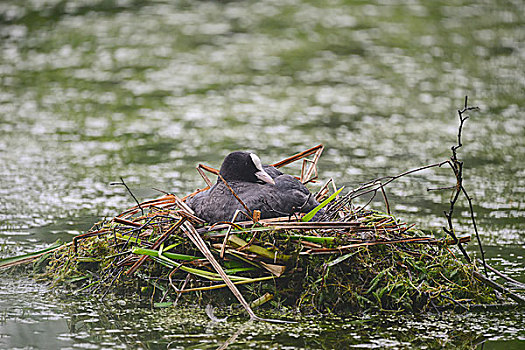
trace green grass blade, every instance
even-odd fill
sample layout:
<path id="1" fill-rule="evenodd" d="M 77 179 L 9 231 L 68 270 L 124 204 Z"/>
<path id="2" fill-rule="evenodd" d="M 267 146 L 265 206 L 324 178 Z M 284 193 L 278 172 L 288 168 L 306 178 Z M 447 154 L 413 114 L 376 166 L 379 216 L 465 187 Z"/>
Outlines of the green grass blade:
<path id="1" fill-rule="evenodd" d="M 343 186 L 316 207 L 306 214 L 301 220 L 301 221 L 306 222 L 310 221 L 314 216 L 317 212 L 323 208 L 336 198 L 336 197 L 344 188 L 344 186 Z"/>
<path id="2" fill-rule="evenodd" d="M 225 272 L 228 274 L 234 274 L 240 272 L 252 271 L 256 271 L 257 269 L 254 267 L 241 267 L 237 268 L 225 269 Z"/>
<path id="3" fill-rule="evenodd" d="M 182 270 L 200 277 L 208 279 L 214 281 L 222 281 L 223 279 L 218 274 L 211 272 L 194 268 L 189 267 L 181 264 L 173 260 L 169 259 L 167 254 L 174 254 L 172 253 L 165 253 L 159 256 L 158 251 L 149 249 L 139 248 L 135 248 L 131 251 L 135 254 L 151 256 L 154 260 L 164 265 L 172 268 L 174 267 L 178 267 Z M 229 275 L 228 277 L 233 281 L 247 280 L 249 278 L 237 276 Z"/>
<path id="4" fill-rule="evenodd" d="M 331 267 L 353 256 L 359 252 L 360 251 L 359 249 L 355 251 L 344 255 L 342 255 L 340 256 L 334 260 L 326 264 L 329 267 Z"/>
<path id="5" fill-rule="evenodd" d="M 197 257 L 188 255 L 173 253 L 167 252 L 165 251 L 160 254 L 170 259 L 179 260 L 192 261 L 201 258 Z M 159 256 L 159 252 L 160 251 L 143 248 L 133 248 L 133 253 L 137 254 L 153 256 L 157 257 Z"/>
<path id="6" fill-rule="evenodd" d="M 138 238 L 133 237 L 128 235 L 123 235 L 119 233 L 116 233 L 115 236 L 117 239 L 132 242 L 138 244 L 142 244 L 140 239 Z"/>
<path id="7" fill-rule="evenodd" d="M 335 241 L 337 237 L 322 237 L 316 236 L 296 235 L 290 235 L 289 237 L 292 239 L 297 240 L 301 240 L 310 242 L 314 243 L 325 244 L 333 244 Z"/>
<path id="8" fill-rule="evenodd" d="M 47 248 L 43 249 L 39 251 L 26 254 L 13 257 L 9 257 L 0 259 L 0 268 L 15 265 L 19 262 L 20 263 L 32 261 L 32 259 L 35 259 L 42 255 L 55 249 L 60 247 L 66 243 L 57 241 L 54 244 Z"/>
<path id="9" fill-rule="evenodd" d="M 265 281 L 269 280 L 273 280 L 277 278 L 277 277 L 272 275 L 270 276 L 261 277 L 255 278 L 249 278 L 245 280 L 239 281 L 234 282 L 235 285 L 247 284 L 252 283 Z M 205 291 L 223 288 L 227 287 L 227 285 L 225 284 L 217 284 L 215 285 L 202 287 L 198 287 L 184 290 L 184 292 Z"/>
<path id="10" fill-rule="evenodd" d="M 253 253 L 261 257 L 266 258 L 271 260 L 275 260 L 275 259 L 283 261 L 288 261 L 291 257 L 290 255 L 286 255 L 281 253 L 277 251 L 271 251 L 263 247 L 254 244 L 248 245 L 248 243 L 236 235 L 232 235 L 228 237 L 228 241 L 237 246 L 241 247 L 246 246 L 245 250 L 249 252 Z"/>

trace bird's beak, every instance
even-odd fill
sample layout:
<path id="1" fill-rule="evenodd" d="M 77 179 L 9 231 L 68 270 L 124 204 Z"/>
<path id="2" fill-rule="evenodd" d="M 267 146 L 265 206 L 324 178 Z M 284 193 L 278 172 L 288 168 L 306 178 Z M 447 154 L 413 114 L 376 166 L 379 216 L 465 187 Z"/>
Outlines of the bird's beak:
<path id="1" fill-rule="evenodd" d="M 265 182 L 270 184 L 275 185 L 275 181 L 272 179 L 270 175 L 263 170 L 261 170 L 257 172 L 256 171 L 255 175 L 257 178 Z"/>

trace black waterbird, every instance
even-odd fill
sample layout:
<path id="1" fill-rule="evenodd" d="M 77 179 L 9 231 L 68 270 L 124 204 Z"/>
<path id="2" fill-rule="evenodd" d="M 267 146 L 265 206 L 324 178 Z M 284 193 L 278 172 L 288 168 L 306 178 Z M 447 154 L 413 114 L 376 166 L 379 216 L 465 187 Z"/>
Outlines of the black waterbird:
<path id="1" fill-rule="evenodd" d="M 260 159 L 255 153 L 236 151 L 227 155 L 222 164 L 219 172 L 220 176 L 211 188 L 196 195 L 188 200 L 188 205 L 194 210 L 196 215 L 210 223 L 214 223 L 222 221 L 231 221 L 237 210 L 247 211 L 237 198 L 233 195 L 232 190 L 252 212 L 259 209 L 262 219 L 292 215 L 295 212 L 308 212 L 319 204 L 305 186 L 298 180 L 292 176 L 283 173 L 274 167 L 267 165 L 262 165 Z M 248 218 L 241 217 L 241 221 Z"/>

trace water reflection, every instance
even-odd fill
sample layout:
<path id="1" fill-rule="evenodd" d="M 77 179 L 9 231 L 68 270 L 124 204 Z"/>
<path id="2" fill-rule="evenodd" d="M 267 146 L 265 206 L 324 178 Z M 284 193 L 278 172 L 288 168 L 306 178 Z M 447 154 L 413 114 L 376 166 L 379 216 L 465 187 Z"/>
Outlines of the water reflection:
<path id="1" fill-rule="evenodd" d="M 11 298 L 5 321 L 0 324 L 0 346 L 9 348 L 23 344 L 36 348 L 50 348 L 79 347 L 116 349 L 126 347 L 183 349 L 181 348 L 220 348 L 243 349 L 248 347 L 265 348 L 300 348 L 317 349 L 359 347 L 374 348 L 438 347 L 449 346 L 471 348 L 488 341 L 493 349 L 498 347 L 497 339 L 512 339 L 516 342 L 525 341 L 520 325 L 524 322 L 523 315 L 512 311 L 498 314 L 503 322 L 494 322 L 490 313 L 456 314 L 452 313 L 393 316 L 368 314 L 345 318 L 327 317 L 297 317 L 298 324 L 272 324 L 248 321 L 245 315 L 234 316 L 227 321 L 218 323 L 210 320 L 201 308 L 155 309 L 151 309 L 132 300 L 107 298 L 103 301 L 70 296 L 65 300 L 60 300 L 48 293 L 40 286 L 12 280 L 8 284 L 17 287 L 22 297 L 38 296 L 42 303 L 33 302 L 31 307 L 24 306 L 24 302 Z M 232 310 L 220 310 L 218 312 L 231 314 Z M 257 312 L 264 316 L 264 311 Z"/>

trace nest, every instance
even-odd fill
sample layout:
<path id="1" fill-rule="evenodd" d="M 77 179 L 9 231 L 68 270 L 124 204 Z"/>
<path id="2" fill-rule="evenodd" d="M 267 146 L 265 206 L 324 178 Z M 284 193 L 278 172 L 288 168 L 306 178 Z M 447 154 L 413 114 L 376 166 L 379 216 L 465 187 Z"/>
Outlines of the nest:
<path id="1" fill-rule="evenodd" d="M 45 253 L 45 275 L 59 285 L 69 285 L 74 291 L 104 296 L 108 293 L 139 295 L 159 306 L 176 305 L 180 303 L 230 305 L 239 301 L 253 318 L 253 308 L 263 304 L 278 309 L 341 314 L 368 309 L 396 311 L 418 311 L 494 303 L 494 292 L 474 277 L 478 273 L 475 264 L 466 264 L 456 257 L 449 246 L 469 242 L 470 236 L 439 239 L 397 219 L 393 215 L 369 209 L 368 205 L 354 206 L 354 199 L 364 194 L 383 193 L 388 211 L 389 206 L 384 190 L 385 181 L 373 181 L 343 195 L 335 187 L 333 180 L 329 180 L 315 195 L 325 210 L 320 222 L 309 222 L 312 213 L 271 219 L 257 220 L 257 213 L 246 213 L 252 220 L 241 222 L 225 222 L 209 226 L 195 216 L 184 200 L 199 191 L 183 198 L 168 193 L 157 199 L 139 203 L 110 220 L 95 224 L 87 233 L 75 237 L 73 241 Z M 316 164 L 322 151 L 320 145 L 272 165 L 279 167 L 303 158 L 300 180 L 305 184 L 317 178 Z M 199 169 L 206 182 L 211 185 L 202 169 L 215 173 L 214 169 L 199 164 Z M 312 154 L 313 160 L 303 159 Z"/>

